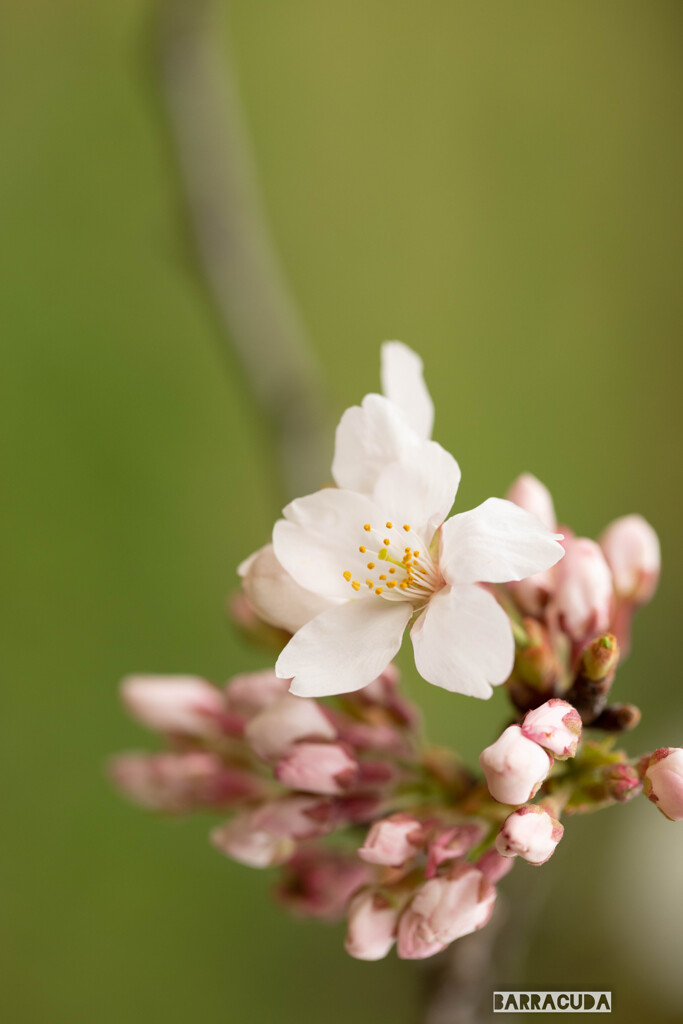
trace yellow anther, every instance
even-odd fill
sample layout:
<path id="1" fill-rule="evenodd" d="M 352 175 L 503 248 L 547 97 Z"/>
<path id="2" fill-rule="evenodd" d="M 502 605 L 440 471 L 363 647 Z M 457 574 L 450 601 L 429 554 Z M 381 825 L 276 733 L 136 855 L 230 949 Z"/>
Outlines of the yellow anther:
<path id="1" fill-rule="evenodd" d="M 371 570 L 375 568 L 375 563 L 371 561 L 367 563 L 367 568 Z"/>
<path id="2" fill-rule="evenodd" d="M 350 581 L 352 577 L 352 573 L 348 570 L 343 573 L 344 578 L 348 581 Z"/>
<path id="3" fill-rule="evenodd" d="M 409 524 L 404 524 L 403 526 L 403 530 L 407 532 L 409 532 L 411 528 Z"/>
<path id="4" fill-rule="evenodd" d="M 394 580 L 387 582 L 387 587 L 389 588 L 393 588 L 397 586 L 397 584 L 395 580 Z"/>
<path id="5" fill-rule="evenodd" d="M 367 523 L 363 527 L 366 532 L 370 532 L 371 528 L 371 524 Z"/>
<path id="6" fill-rule="evenodd" d="M 389 521 L 385 523 L 387 529 L 391 529 L 393 528 L 393 524 Z"/>
<path id="7" fill-rule="evenodd" d="M 413 553 L 413 557 L 416 559 L 419 558 L 420 553 L 419 550 L 415 550 Z"/>
<path id="8" fill-rule="evenodd" d="M 351 585 L 352 585 L 352 588 L 356 591 L 360 590 L 361 585 L 359 581 L 353 581 Z"/>
<path id="9" fill-rule="evenodd" d="M 375 594 L 380 595 L 382 594 L 383 590 L 384 589 L 380 586 L 375 589 Z"/>
<path id="10" fill-rule="evenodd" d="M 393 567 L 392 566 L 389 570 L 390 575 L 391 574 L 394 574 L 396 571 L 397 570 Z"/>
<path id="11" fill-rule="evenodd" d="M 367 550 L 365 546 L 361 545 L 360 547 L 359 545 L 359 552 L 362 553 L 366 553 L 366 549 Z"/>
<path id="12" fill-rule="evenodd" d="M 410 554 L 411 550 L 411 548 L 410 546 L 406 546 L 405 549 L 404 548 L 406 554 Z"/>
<path id="13" fill-rule="evenodd" d="M 409 585 L 409 581 L 405 579 L 400 583 L 400 588 L 403 589 L 407 589 Z"/>
<path id="14" fill-rule="evenodd" d="M 386 580 L 387 578 L 387 576 L 383 574 L 382 573 L 379 577 L 379 580 Z"/>
<path id="15" fill-rule="evenodd" d="M 366 578 L 365 582 L 368 587 L 373 588 L 374 586 L 374 581 L 370 578 Z"/>
<path id="16" fill-rule="evenodd" d="M 386 538 L 384 539 L 384 543 L 388 548 L 390 545 L 390 539 Z"/>

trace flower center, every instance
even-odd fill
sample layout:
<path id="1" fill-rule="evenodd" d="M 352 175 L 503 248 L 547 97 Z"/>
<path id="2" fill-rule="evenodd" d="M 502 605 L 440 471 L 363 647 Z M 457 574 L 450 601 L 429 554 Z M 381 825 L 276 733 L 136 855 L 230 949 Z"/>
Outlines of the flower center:
<path id="1" fill-rule="evenodd" d="M 381 530 L 368 523 L 363 524 L 361 536 L 364 542 L 358 545 L 358 553 L 367 559 L 363 572 L 368 573 L 362 579 L 356 577 L 349 568 L 342 573 L 352 589 L 358 593 L 364 586 L 379 597 L 389 600 L 407 600 L 418 606 L 424 605 L 436 590 L 443 586 L 443 580 L 427 546 L 408 523 L 396 526 L 388 520 Z"/>

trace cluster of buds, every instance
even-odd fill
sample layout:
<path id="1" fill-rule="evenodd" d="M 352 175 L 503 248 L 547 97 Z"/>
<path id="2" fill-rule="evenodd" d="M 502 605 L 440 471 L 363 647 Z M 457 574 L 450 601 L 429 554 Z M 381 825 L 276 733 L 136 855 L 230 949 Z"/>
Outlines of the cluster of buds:
<path id="1" fill-rule="evenodd" d="M 157 754 L 124 754 L 112 761 L 111 777 L 126 795 L 144 808 L 175 814 L 210 812 L 223 817 L 210 832 L 215 849 L 246 866 L 276 870 L 275 896 L 293 912 L 327 920 L 347 917 L 346 951 L 358 959 L 379 960 L 394 946 L 402 959 L 425 959 L 486 924 L 493 912 L 497 886 L 518 859 L 538 867 L 551 857 L 564 833 L 560 818 L 627 801 L 642 792 L 671 820 L 683 820 L 683 749 L 666 747 L 636 759 L 616 747 L 617 736 L 637 726 L 641 713 L 634 705 L 610 700 L 619 659 L 629 650 L 633 612 L 653 597 L 659 574 L 659 543 L 652 527 L 638 515 L 617 519 L 596 543 L 557 526 L 551 495 L 528 473 L 517 480 L 504 500 L 492 497 L 476 508 L 447 518 L 461 475 L 456 461 L 431 438 L 433 410 L 417 355 L 397 342 L 383 347 L 383 395 L 370 395 L 344 414 L 338 426 L 332 472 L 336 485 L 288 504 L 268 543 L 239 566 L 243 591 L 230 602 L 232 618 L 248 638 L 281 651 L 274 670 L 235 676 L 222 690 L 197 677 L 129 677 L 122 685 L 123 702 L 135 720 L 163 736 L 167 746 Z M 512 722 L 479 757 L 484 781 L 451 752 L 426 746 L 415 707 L 402 696 L 393 660 L 409 628 L 417 670 L 424 680 L 454 693 L 486 699 L 495 685 L 505 685 L 512 704 Z"/>

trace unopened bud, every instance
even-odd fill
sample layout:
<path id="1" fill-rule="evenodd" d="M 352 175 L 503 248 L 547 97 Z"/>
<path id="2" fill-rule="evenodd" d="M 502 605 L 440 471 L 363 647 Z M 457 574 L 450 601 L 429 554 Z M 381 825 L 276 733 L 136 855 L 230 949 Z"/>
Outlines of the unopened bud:
<path id="1" fill-rule="evenodd" d="M 441 866 L 445 863 L 464 857 L 469 850 L 483 839 L 487 831 L 487 827 L 482 824 L 473 823 L 471 824 L 454 826 L 440 831 L 429 843 L 427 866 L 424 874 L 428 878 L 434 877 Z"/>
<path id="2" fill-rule="evenodd" d="M 565 556 L 557 565 L 557 585 L 554 601 L 562 627 L 575 642 L 588 640 L 607 629 L 610 623 L 613 605 L 613 584 L 611 571 L 598 545 L 592 540 L 585 538 L 577 538 L 567 543 Z"/>
<path id="3" fill-rule="evenodd" d="M 616 668 L 619 658 L 619 647 L 615 636 L 608 633 L 591 642 L 584 651 L 582 657 L 582 674 L 590 681 L 598 682 L 612 677 Z"/>
<path id="4" fill-rule="evenodd" d="M 331 606 L 328 600 L 300 586 L 282 566 L 275 555 L 273 545 L 269 544 L 259 550 L 240 564 L 237 571 L 242 580 L 243 589 L 256 615 L 270 625 L 292 634 L 318 614 Z"/>
<path id="5" fill-rule="evenodd" d="M 683 820 L 683 748 L 660 748 L 651 755 L 645 764 L 643 780 L 643 790 L 645 794 L 667 818 L 673 821 Z"/>
<path id="6" fill-rule="evenodd" d="M 509 856 L 503 856 L 497 850 L 492 848 L 486 851 L 479 859 L 475 865 L 492 884 L 495 884 L 508 874 L 514 865 L 514 859 Z"/>
<path id="7" fill-rule="evenodd" d="M 581 737 L 582 727 L 580 715 L 572 705 L 562 699 L 552 699 L 539 707 L 527 713 L 521 726 L 524 736 L 542 746 L 557 758 L 563 760 L 574 756 Z"/>
<path id="8" fill-rule="evenodd" d="M 225 765 L 216 755 L 204 751 L 166 752 L 151 755 L 131 753 L 118 756 L 110 763 L 110 778 L 130 800 L 146 809 L 178 814 L 210 808 L 227 808 L 261 795 L 263 788 L 261 780 L 249 772 Z"/>
<path id="9" fill-rule="evenodd" d="M 547 629 L 537 620 L 525 617 L 523 624 L 528 642 L 517 646 L 515 658 L 515 676 L 529 686 L 545 695 L 551 695 L 561 675 L 561 668 L 551 643 Z"/>
<path id="10" fill-rule="evenodd" d="M 121 686 L 121 697 L 128 712 L 138 721 L 149 728 L 163 733 L 176 734 L 199 738 L 214 736 L 224 730 L 224 720 L 227 716 L 224 697 L 221 691 L 199 677 L 187 676 L 131 675 L 123 679 Z"/>
<path id="11" fill-rule="evenodd" d="M 277 765 L 275 773 L 280 782 L 292 789 L 312 793 L 331 795 L 341 794 L 355 782 L 358 776 L 358 764 L 342 745 L 331 743 L 316 743 L 302 742 L 294 746 L 291 750 Z"/>
<path id="12" fill-rule="evenodd" d="M 524 736 L 520 727 L 514 724 L 506 729 L 495 743 L 485 749 L 479 756 L 479 762 L 484 772 L 489 790 L 494 799 L 502 803 L 514 805 L 523 804 L 533 797 L 548 774 L 554 761 L 541 746 Z"/>
<path id="13" fill-rule="evenodd" d="M 506 495 L 507 499 L 533 515 L 551 532 L 557 532 L 557 523 L 553 501 L 550 493 L 543 483 L 530 473 L 523 473 L 513 482 Z"/>
<path id="14" fill-rule="evenodd" d="M 245 738 L 258 757 L 266 761 L 277 761 L 288 753 L 295 743 L 302 740 L 335 740 L 337 731 L 325 713 L 322 705 L 315 700 L 286 694 L 268 705 L 250 720 L 245 729 Z"/>
<path id="15" fill-rule="evenodd" d="M 619 656 L 619 648 L 616 638 L 611 634 L 607 634 L 594 640 L 584 650 L 577 676 L 567 696 L 568 701 L 577 709 L 584 725 L 592 724 L 605 708 L 614 677 L 615 670 Z"/>
<path id="16" fill-rule="evenodd" d="M 334 920 L 343 915 L 352 896 L 370 881 L 373 870 L 353 855 L 316 845 L 301 848 L 287 864 L 284 870 L 282 879 L 275 889 L 276 898 L 294 914 L 326 920 Z"/>
<path id="17" fill-rule="evenodd" d="M 238 862 L 253 868 L 265 868 L 285 863 L 294 853 L 296 845 L 292 838 L 284 836 L 278 836 L 254 828 L 251 814 L 243 814 L 216 828 L 211 833 L 211 841 L 215 848 Z"/>
<path id="18" fill-rule="evenodd" d="M 270 704 L 288 692 L 290 680 L 279 679 L 272 670 L 265 670 L 256 672 L 244 673 L 232 677 L 225 686 L 225 694 L 228 707 L 231 711 L 244 717 L 249 718 L 261 711 Z"/>
<path id="19" fill-rule="evenodd" d="M 363 845 L 358 851 L 359 857 L 368 863 L 387 866 L 400 867 L 417 854 L 423 843 L 423 832 L 421 824 L 417 819 L 408 814 L 400 813 L 374 823 L 370 829 Z"/>
<path id="20" fill-rule="evenodd" d="M 535 805 L 528 805 L 514 812 L 507 818 L 496 838 L 496 849 L 502 856 L 509 857 L 520 856 L 531 864 L 538 865 L 545 863 L 553 853 L 564 832 L 563 826 L 544 809 Z"/>
<path id="21" fill-rule="evenodd" d="M 615 590 L 619 598 L 637 605 L 643 605 L 652 599 L 657 586 L 660 570 L 660 547 L 657 535 L 653 528 L 642 516 L 635 514 L 622 517 L 609 524 L 600 539 L 600 545 L 613 574 Z"/>
<path id="22" fill-rule="evenodd" d="M 490 918 L 496 898 L 496 889 L 483 874 L 470 864 L 461 861 L 446 875 L 433 878 L 424 883 L 401 915 L 398 931 L 398 956 L 403 959 L 423 959 L 439 952 L 456 939 L 482 928 Z"/>
<path id="23" fill-rule="evenodd" d="M 348 925 L 344 948 L 354 958 L 367 961 L 375 961 L 385 958 L 394 944 L 398 917 L 398 910 L 394 903 L 379 891 L 370 889 L 362 891 L 352 898 L 348 908 Z"/>

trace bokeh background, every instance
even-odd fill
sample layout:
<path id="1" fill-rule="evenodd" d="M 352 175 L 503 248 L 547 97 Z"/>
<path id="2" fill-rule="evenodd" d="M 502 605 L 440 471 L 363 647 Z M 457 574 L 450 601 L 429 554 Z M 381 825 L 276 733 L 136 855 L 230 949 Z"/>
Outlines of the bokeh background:
<path id="1" fill-rule="evenodd" d="M 209 821 L 168 822 L 136 812 L 109 789 L 103 766 L 110 752 L 150 743 L 117 705 L 117 681 L 128 670 L 195 672 L 219 681 L 264 661 L 232 632 L 223 610 L 238 561 L 263 542 L 282 501 L 269 439 L 194 259 L 178 168 L 160 94 L 156 26 L 160 5 L 142 0 L 5 0 L 0 11 L 0 261 L 2 509 L 2 911 L 3 1017 L 15 1024 L 105 1024 L 223 1020 L 306 1024 L 416 1020 L 420 972 L 392 958 L 378 965 L 355 963 L 341 951 L 342 930 L 293 921 L 270 907 L 267 876 L 225 861 L 204 841 Z M 654 523 L 662 538 L 664 573 L 657 600 L 637 619 L 634 654 L 619 674 L 619 696 L 643 707 L 643 723 L 627 742 L 633 753 L 683 741 L 680 662 L 682 325 L 683 9 L 675 0 L 538 2 L 238 0 L 218 5 L 217 40 L 228 56 L 228 32 L 270 231 L 324 376 L 323 400 L 331 421 L 378 383 L 378 345 L 397 336 L 421 351 L 437 409 L 436 436 L 462 463 L 461 510 L 505 489 L 519 472 L 531 469 L 552 488 L 560 518 L 589 536 L 618 514 L 639 510 Z M 498 987 L 613 988 L 615 1021 L 672 1024 L 682 1018 L 683 982 L 680 969 L 683 835 L 643 799 L 596 817 L 573 820 L 553 861 L 535 876 L 548 895 L 530 956 L 517 977 L 500 978 Z M 423 703 L 433 737 L 475 756 L 504 720 L 502 694 L 485 705 L 420 684 L 405 662 L 410 693 Z"/>

